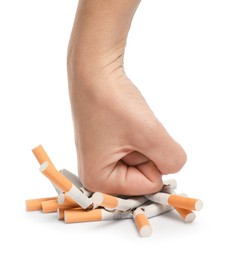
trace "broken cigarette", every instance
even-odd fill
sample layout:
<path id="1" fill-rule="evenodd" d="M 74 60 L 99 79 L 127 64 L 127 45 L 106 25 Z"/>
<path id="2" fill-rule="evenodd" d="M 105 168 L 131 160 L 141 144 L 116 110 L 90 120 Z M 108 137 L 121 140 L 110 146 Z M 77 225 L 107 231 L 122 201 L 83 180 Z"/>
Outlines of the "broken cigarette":
<path id="1" fill-rule="evenodd" d="M 93 194 L 94 193 L 88 190 L 84 187 L 82 187 L 84 186 L 80 187 L 80 189 L 87 197 L 91 197 Z"/>
<path id="2" fill-rule="evenodd" d="M 92 197 L 92 200 L 95 208 L 99 206 L 105 207 L 106 209 L 111 210 L 119 210 L 124 211 L 135 208 L 141 205 L 148 200 L 144 197 L 132 197 L 128 199 L 124 199 L 113 196 L 98 192 L 95 192 Z"/>
<path id="3" fill-rule="evenodd" d="M 89 207 L 92 203 L 92 200 L 89 198 L 84 194 L 70 181 L 58 171 L 56 169 L 52 164 L 47 161 L 41 165 L 40 170 L 43 174 L 55 184 L 58 188 L 64 192 L 70 197 L 79 205 L 83 208 L 85 209 Z"/>
<path id="4" fill-rule="evenodd" d="M 44 163 L 46 161 L 47 161 L 51 164 L 53 165 L 53 164 L 48 155 L 45 151 L 43 147 L 41 146 L 43 145 L 40 145 L 35 148 L 33 149 L 32 150 L 33 153 L 40 165 Z"/>
<path id="5" fill-rule="evenodd" d="M 164 191 L 164 188 L 172 189 L 173 190 L 177 188 L 177 181 L 174 179 L 167 179 L 169 180 L 164 180 L 163 183 L 165 186 L 163 188 Z"/>
<path id="6" fill-rule="evenodd" d="M 88 190 L 84 187 L 83 186 L 83 185 L 78 176 L 65 169 L 60 170 L 60 172 L 69 180 L 78 188 L 88 197 L 89 197 L 94 193 Z"/>
<path id="7" fill-rule="evenodd" d="M 60 172 L 69 180 L 78 188 L 81 188 L 83 186 L 78 176 L 69 171 L 65 169 L 60 170 Z"/>
<path id="8" fill-rule="evenodd" d="M 167 212 L 173 210 L 173 208 L 171 206 L 159 204 L 157 203 L 150 203 L 148 200 L 147 202 L 139 207 L 141 209 L 146 213 L 144 214 L 148 217 L 146 218 L 151 218 Z"/>

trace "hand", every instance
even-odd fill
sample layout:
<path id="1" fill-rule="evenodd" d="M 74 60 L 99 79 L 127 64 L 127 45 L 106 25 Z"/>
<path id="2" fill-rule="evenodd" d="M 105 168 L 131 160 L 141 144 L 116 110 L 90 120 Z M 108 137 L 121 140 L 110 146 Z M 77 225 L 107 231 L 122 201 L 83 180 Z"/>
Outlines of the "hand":
<path id="1" fill-rule="evenodd" d="M 72 95 L 72 103 L 76 104 L 73 110 L 76 140 L 79 170 L 79 175 L 84 185 L 91 191 L 99 191 L 111 194 L 117 194 L 138 195 L 151 193 L 159 191 L 162 187 L 162 174 L 174 173 L 180 170 L 186 161 L 186 154 L 180 145 L 172 139 L 163 126 L 155 116 L 138 90 L 128 78 L 124 75 L 119 78 L 112 75 L 100 76 L 93 81 L 87 80 L 90 83 L 85 86 L 80 86 L 76 96 Z"/>

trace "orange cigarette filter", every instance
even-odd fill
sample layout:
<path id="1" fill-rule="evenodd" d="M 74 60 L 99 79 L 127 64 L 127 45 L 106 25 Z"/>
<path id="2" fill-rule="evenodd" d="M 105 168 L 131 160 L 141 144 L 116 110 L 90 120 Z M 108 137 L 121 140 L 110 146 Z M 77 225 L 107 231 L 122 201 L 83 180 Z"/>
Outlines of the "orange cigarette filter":
<path id="1" fill-rule="evenodd" d="M 97 192 L 93 195 L 92 199 L 95 206 L 100 206 L 105 207 L 110 209 L 114 209 L 118 206 L 119 202 L 118 198 L 110 195 L 98 192 Z"/>
<path id="2" fill-rule="evenodd" d="M 64 220 L 64 213 L 65 209 L 58 208 L 57 211 L 57 216 L 58 220 Z"/>
<path id="3" fill-rule="evenodd" d="M 77 208 L 66 208 L 68 209 L 62 208 L 58 208 L 57 210 L 57 214 L 58 220 L 64 220 L 64 214 L 65 210 L 73 211 L 82 210 L 84 210 L 80 207 L 75 207 Z"/>
<path id="4" fill-rule="evenodd" d="M 101 209 L 93 209 L 95 210 L 90 210 L 86 211 L 82 210 L 74 211 L 76 210 L 65 210 L 64 217 L 65 223 L 85 222 L 96 221 L 101 221 L 102 219 L 102 214 Z"/>
<path id="5" fill-rule="evenodd" d="M 183 219 L 185 223 L 192 223 L 196 217 L 195 213 L 192 211 L 187 209 L 179 208 L 175 207 L 175 209 L 182 218 Z"/>
<path id="6" fill-rule="evenodd" d="M 48 198 L 44 198 L 30 199 L 25 201 L 26 205 L 26 210 L 29 211 L 33 211 L 42 210 L 42 202 L 43 202 L 51 200 L 55 200 L 58 198 L 54 197 L 46 197 Z"/>
<path id="7" fill-rule="evenodd" d="M 44 163 L 46 161 L 48 161 L 52 166 L 53 164 L 49 157 L 42 146 L 43 145 L 40 145 L 35 148 L 31 150 L 38 161 L 40 165 Z"/>
<path id="8" fill-rule="evenodd" d="M 78 205 L 73 199 L 68 196 L 69 195 L 64 194 L 64 200 L 62 204 L 58 201 L 58 206 L 62 208 L 63 207 L 72 207 L 70 208 L 74 207 L 77 207 Z"/>
<path id="9" fill-rule="evenodd" d="M 41 167 L 42 167 L 41 172 L 48 178 L 60 189 L 65 192 L 68 192 L 72 187 L 72 183 L 58 171 L 56 169 L 52 163 L 51 165 L 51 163 L 47 161 L 43 163 Z"/>
<path id="10" fill-rule="evenodd" d="M 91 199 L 90 199 L 81 191 L 75 186 L 73 184 L 70 180 L 65 177 L 62 173 L 57 170 L 53 164 L 45 151 L 41 145 L 40 145 L 32 150 L 39 163 L 41 164 L 40 170 L 56 187 L 62 191 L 65 192 L 76 201 L 78 205 L 81 205 L 84 209 L 89 207 L 92 203 Z"/>
<path id="11" fill-rule="evenodd" d="M 56 198 L 55 200 L 51 200 L 42 202 L 42 209 L 43 213 L 47 213 L 56 212 L 58 208 L 68 209 L 69 208 L 73 208 L 78 206 L 77 203 L 73 202 L 74 203 L 58 204 L 58 202 Z"/>
<path id="12" fill-rule="evenodd" d="M 66 192 L 69 197 L 70 197 L 79 205 L 84 209 L 90 207 L 93 201 L 89 198 L 83 193 L 77 187 L 73 185 L 74 184 L 58 171 L 57 171 L 55 167 L 47 161 L 41 165 L 40 170 L 43 174 L 55 184 L 58 188 L 64 192 Z"/>
<path id="13" fill-rule="evenodd" d="M 57 199 L 55 199 L 53 200 L 45 201 L 41 203 L 42 205 L 42 209 L 43 213 L 49 213 L 56 212 L 58 207 L 58 204 Z"/>
<path id="14" fill-rule="evenodd" d="M 175 207 L 175 209 L 177 212 L 181 217 L 183 219 L 185 223 L 191 223 L 195 220 L 196 216 L 194 212 L 192 210 L 181 208 Z M 179 194 L 179 195 L 184 197 L 188 197 L 187 195 L 182 193 L 183 194 Z M 171 190 L 172 193 L 170 194 L 177 194 L 173 191 L 175 190 Z"/>
<path id="15" fill-rule="evenodd" d="M 152 232 L 152 228 L 143 210 L 139 208 L 135 210 L 133 216 L 136 226 L 141 237 L 146 237 L 150 236 Z"/>
<path id="16" fill-rule="evenodd" d="M 158 193 L 147 195 L 146 196 L 148 199 L 153 201 L 164 205 L 169 205 L 178 208 L 182 208 L 190 210 L 199 210 L 202 208 L 203 204 L 201 200 L 187 197 L 173 194 L 169 194 L 161 192 L 158 192 Z"/>
<path id="17" fill-rule="evenodd" d="M 200 210 L 202 207 L 202 202 L 200 200 L 192 198 L 176 195 L 170 195 L 168 198 L 168 204 L 174 207 L 178 208 L 182 208 L 190 210 Z"/>
<path id="18" fill-rule="evenodd" d="M 104 194 L 103 195 L 103 201 L 101 205 L 102 206 L 109 208 L 116 208 L 118 205 L 118 198 L 110 195 Z"/>

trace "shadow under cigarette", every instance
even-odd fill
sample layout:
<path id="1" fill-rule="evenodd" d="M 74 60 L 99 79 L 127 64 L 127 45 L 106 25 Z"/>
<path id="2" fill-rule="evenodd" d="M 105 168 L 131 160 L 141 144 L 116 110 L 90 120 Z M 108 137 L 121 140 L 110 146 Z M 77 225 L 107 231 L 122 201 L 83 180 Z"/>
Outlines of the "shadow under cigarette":
<path id="1" fill-rule="evenodd" d="M 95 227 L 95 229 L 99 229 L 108 228 L 111 226 L 116 225 L 114 226 L 118 225 L 122 225 L 123 223 L 124 222 L 133 220 L 131 219 L 115 219 L 113 220 L 106 220 L 98 222 L 101 223 Z"/>

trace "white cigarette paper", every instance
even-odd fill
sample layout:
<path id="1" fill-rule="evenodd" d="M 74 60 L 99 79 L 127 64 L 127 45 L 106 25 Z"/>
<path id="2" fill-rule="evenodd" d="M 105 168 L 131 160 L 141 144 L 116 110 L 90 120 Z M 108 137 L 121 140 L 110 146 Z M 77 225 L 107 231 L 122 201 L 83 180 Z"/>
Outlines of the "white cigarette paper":
<path id="1" fill-rule="evenodd" d="M 141 237 L 149 237 L 152 233 L 152 228 L 149 222 L 145 213 L 141 208 L 137 208 L 134 212 L 133 214 L 133 218 L 135 222 L 136 226 Z"/>

